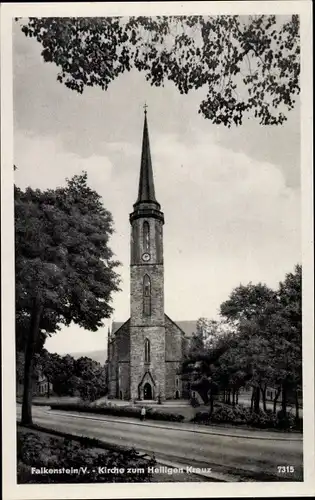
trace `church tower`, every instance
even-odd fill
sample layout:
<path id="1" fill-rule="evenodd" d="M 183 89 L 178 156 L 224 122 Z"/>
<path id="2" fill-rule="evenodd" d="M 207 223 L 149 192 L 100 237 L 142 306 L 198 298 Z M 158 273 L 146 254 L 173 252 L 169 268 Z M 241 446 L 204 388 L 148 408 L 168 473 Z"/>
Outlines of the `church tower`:
<path id="1" fill-rule="evenodd" d="M 156 201 L 150 149 L 146 108 L 145 110 L 138 198 L 133 206 L 133 211 L 130 215 L 131 233 L 130 289 L 130 399 L 165 399 L 165 326 L 164 301 L 163 231 L 164 215 L 161 210 L 161 205 Z"/>

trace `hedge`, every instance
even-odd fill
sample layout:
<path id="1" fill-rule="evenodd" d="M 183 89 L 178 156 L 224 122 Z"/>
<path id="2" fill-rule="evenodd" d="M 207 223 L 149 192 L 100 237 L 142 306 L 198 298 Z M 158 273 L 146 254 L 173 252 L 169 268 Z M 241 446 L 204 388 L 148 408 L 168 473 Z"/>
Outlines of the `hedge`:
<path id="1" fill-rule="evenodd" d="M 77 404 L 81 401 L 79 397 L 62 396 L 60 397 L 56 396 L 52 396 L 49 398 L 44 397 L 46 396 L 39 397 L 41 396 L 37 396 L 35 397 L 39 399 L 32 398 L 32 406 L 49 406 L 52 404 Z M 19 405 L 23 403 L 23 399 L 22 397 L 18 397 L 17 396 L 16 401 Z M 41 399 L 38 398 L 43 398 Z"/>
<path id="2" fill-rule="evenodd" d="M 87 402 L 86 404 L 82 403 L 83 404 L 50 404 L 50 408 L 54 410 L 73 411 L 91 413 L 95 414 L 110 415 L 124 417 L 129 417 L 140 418 L 141 408 L 136 408 L 132 406 L 121 407 L 117 406 L 91 407 Z M 185 417 L 180 414 L 175 414 L 167 412 L 154 410 L 149 408 L 146 412 L 146 418 L 152 420 L 156 420 L 176 422 L 182 422 Z"/>
<path id="3" fill-rule="evenodd" d="M 25 432 L 19 429 L 17 443 L 17 484 L 69 483 L 122 482 L 149 482 L 152 478 L 152 474 L 148 472 L 148 468 L 156 465 L 155 459 L 140 457 L 134 449 L 123 451 L 115 451 L 111 450 L 99 451 L 81 442 L 75 438 L 69 439 L 51 437 L 45 434 L 41 435 L 29 429 Z M 32 473 L 32 468 L 39 469 L 44 468 L 57 470 L 61 473 L 40 474 Z M 104 468 L 113 469 L 114 467 L 125 470 L 118 473 L 104 471 Z M 71 475 L 60 470 L 73 468 Z M 85 466 L 88 472 L 82 473 Z M 133 470 L 127 473 L 129 467 Z"/>
<path id="4" fill-rule="evenodd" d="M 250 410 L 250 408 L 239 405 L 234 407 L 232 406 L 223 405 L 215 408 L 210 418 L 209 412 L 198 412 L 191 421 L 195 423 L 210 425 L 213 423 L 228 423 L 234 425 L 246 425 L 257 428 L 266 429 L 293 430 L 297 430 L 301 431 L 303 426 L 303 419 L 296 420 L 294 415 L 290 414 L 285 415 L 280 411 L 275 414 L 270 410 L 265 411 L 261 410 L 257 413 Z"/>

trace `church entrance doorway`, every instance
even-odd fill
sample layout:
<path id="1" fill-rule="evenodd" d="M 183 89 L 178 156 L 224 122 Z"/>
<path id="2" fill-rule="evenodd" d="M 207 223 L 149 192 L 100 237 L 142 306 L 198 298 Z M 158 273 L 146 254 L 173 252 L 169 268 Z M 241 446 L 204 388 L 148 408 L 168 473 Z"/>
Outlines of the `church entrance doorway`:
<path id="1" fill-rule="evenodd" d="M 144 386 L 143 391 L 143 396 L 144 400 L 152 400 L 152 389 L 150 384 L 148 383 L 147 382 Z"/>

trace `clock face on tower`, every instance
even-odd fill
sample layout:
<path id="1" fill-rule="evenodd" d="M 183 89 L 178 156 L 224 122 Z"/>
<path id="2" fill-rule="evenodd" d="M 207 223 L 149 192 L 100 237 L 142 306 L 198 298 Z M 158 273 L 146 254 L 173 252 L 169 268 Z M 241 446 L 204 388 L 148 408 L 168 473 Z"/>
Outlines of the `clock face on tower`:
<path id="1" fill-rule="evenodd" d="M 148 262 L 150 259 L 150 254 L 148 253 L 144 253 L 142 256 L 142 260 L 146 262 Z"/>

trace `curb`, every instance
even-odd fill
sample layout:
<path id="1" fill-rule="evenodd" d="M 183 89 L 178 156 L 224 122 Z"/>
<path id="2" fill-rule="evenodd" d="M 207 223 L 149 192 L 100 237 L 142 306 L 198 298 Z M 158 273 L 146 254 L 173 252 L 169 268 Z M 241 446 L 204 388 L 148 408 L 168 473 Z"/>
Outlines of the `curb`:
<path id="1" fill-rule="evenodd" d="M 96 415 L 90 416 L 86 413 L 84 416 L 70 413 L 66 411 L 60 410 L 45 410 L 45 412 L 50 413 L 54 411 L 60 414 L 67 415 L 71 417 L 90 419 L 90 420 L 125 423 L 131 423 L 134 425 L 165 429 L 185 431 L 201 434 L 210 435 L 223 436 L 227 437 L 240 438 L 260 440 L 283 441 L 297 441 L 302 442 L 303 438 L 288 438 L 273 436 L 275 437 L 263 436 L 253 436 L 246 434 L 233 434 L 211 431 L 207 429 L 202 430 L 193 428 L 192 429 L 184 427 L 165 426 L 157 424 L 137 422 L 138 421 L 125 420 L 118 418 L 117 420 L 113 419 L 107 418 L 100 417 Z"/>

